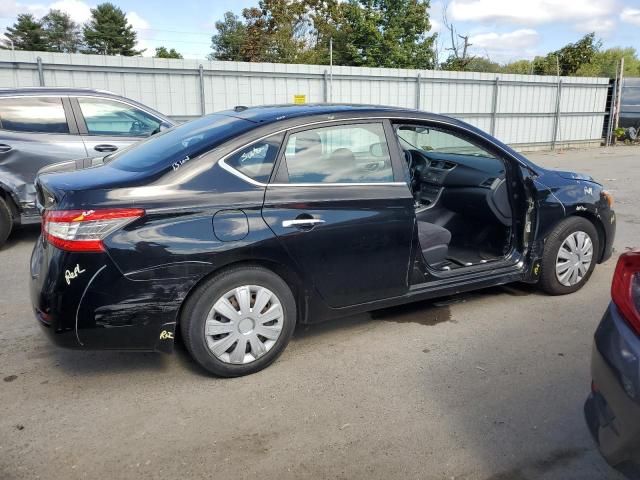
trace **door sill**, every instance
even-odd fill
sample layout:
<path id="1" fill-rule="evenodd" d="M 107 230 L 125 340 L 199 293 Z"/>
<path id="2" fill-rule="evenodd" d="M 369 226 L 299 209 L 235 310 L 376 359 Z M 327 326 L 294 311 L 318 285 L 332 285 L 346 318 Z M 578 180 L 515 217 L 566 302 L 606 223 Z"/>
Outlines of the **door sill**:
<path id="1" fill-rule="evenodd" d="M 514 275 L 524 275 L 525 269 L 525 263 L 521 255 L 517 252 L 513 252 L 502 259 L 487 262 L 466 267 L 462 267 L 447 271 L 435 270 L 427 266 L 425 271 L 431 278 L 430 280 L 412 285 L 410 288 L 410 292 L 425 290 L 438 289 L 439 286 L 448 286 L 459 283 L 462 284 L 469 282 L 488 280 L 490 278 L 499 277 L 502 275 L 510 278 Z"/>

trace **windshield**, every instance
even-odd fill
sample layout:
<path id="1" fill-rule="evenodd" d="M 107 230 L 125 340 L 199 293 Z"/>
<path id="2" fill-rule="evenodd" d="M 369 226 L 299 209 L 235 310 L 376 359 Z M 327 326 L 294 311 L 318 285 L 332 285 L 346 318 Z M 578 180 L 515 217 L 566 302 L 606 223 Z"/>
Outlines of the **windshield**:
<path id="1" fill-rule="evenodd" d="M 112 167 L 128 171 L 138 171 L 157 170 L 171 166 L 178 167 L 193 158 L 216 147 L 233 136 L 240 134 L 252 128 L 254 124 L 248 121 L 233 117 L 215 114 L 211 114 L 175 127 L 155 135 L 109 156 L 108 163 Z"/>

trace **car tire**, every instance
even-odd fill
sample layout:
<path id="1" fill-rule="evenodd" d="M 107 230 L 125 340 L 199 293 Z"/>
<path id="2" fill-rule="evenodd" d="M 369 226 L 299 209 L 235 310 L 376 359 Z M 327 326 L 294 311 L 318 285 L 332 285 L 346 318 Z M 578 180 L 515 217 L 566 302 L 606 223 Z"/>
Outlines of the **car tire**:
<path id="1" fill-rule="evenodd" d="M 0 197 L 0 248 L 2 247 L 8 238 L 12 230 L 13 226 L 13 218 L 9 207 L 4 199 Z"/>
<path id="2" fill-rule="evenodd" d="M 578 290 L 587 283 L 596 265 L 600 247 L 598 233 L 593 223 L 583 217 L 570 217 L 559 223 L 546 240 L 541 266 L 539 285 L 543 291 L 551 295 L 560 295 L 572 293 Z M 590 249 L 591 253 L 588 268 L 586 266 L 586 260 L 590 256 L 584 255 L 584 251 L 588 251 L 586 239 L 581 248 L 579 244 L 587 235 L 591 245 Z"/>
<path id="3" fill-rule="evenodd" d="M 294 331 L 297 315 L 296 303 L 290 288 L 283 279 L 268 269 L 258 266 L 243 266 L 221 272 L 202 284 L 187 300 L 180 320 L 180 329 L 185 346 L 195 361 L 212 374 L 223 377 L 235 377 L 255 373 L 269 366 L 282 352 L 288 343 Z M 268 296 L 269 300 L 260 311 L 253 311 L 260 298 L 261 305 Z M 277 320 L 262 321 L 278 315 Z M 252 308 L 243 308 L 243 303 Z M 235 314 L 230 308 L 236 309 Z"/>

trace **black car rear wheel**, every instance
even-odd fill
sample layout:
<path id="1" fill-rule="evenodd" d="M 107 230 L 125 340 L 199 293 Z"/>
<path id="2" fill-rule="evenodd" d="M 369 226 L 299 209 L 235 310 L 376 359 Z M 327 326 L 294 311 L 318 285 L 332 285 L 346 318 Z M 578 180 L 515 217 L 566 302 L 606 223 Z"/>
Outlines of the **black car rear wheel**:
<path id="1" fill-rule="evenodd" d="M 547 293 L 553 295 L 559 295 L 571 293 L 580 289 L 589 279 L 595 267 L 599 250 L 599 239 L 595 226 L 587 219 L 580 217 L 570 217 L 559 223 L 547 239 L 542 260 L 542 272 L 540 278 L 540 287 Z"/>
<path id="2" fill-rule="evenodd" d="M 274 361 L 288 344 L 296 324 L 296 306 L 293 294 L 288 286 L 279 276 L 264 268 L 256 266 L 244 266 L 225 271 L 215 276 L 202 285 L 188 300 L 181 318 L 181 331 L 186 347 L 196 361 L 208 371 L 218 376 L 233 377 L 254 373 L 266 367 Z"/>
<path id="3" fill-rule="evenodd" d="M 11 211 L 5 200 L 0 196 L 0 247 L 2 247 L 11 233 L 13 226 L 13 220 L 12 216 Z"/>

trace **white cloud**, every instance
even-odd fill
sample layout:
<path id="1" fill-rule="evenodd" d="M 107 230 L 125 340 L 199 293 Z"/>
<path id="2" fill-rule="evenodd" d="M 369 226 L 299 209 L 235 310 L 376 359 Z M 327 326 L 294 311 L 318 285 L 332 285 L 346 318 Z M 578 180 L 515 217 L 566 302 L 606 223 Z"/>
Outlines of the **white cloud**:
<path id="1" fill-rule="evenodd" d="M 489 32 L 472 35 L 469 41 L 475 49 L 496 50 L 507 51 L 530 48 L 536 45 L 540 39 L 538 32 L 532 29 L 520 29 L 511 32 L 503 33 Z"/>
<path id="2" fill-rule="evenodd" d="M 150 23 L 134 11 L 126 13 L 126 17 L 128 21 L 133 27 L 136 31 L 140 29 L 145 30 L 150 28 Z"/>
<path id="3" fill-rule="evenodd" d="M 443 25 L 441 22 L 433 18 L 429 19 L 431 26 L 430 34 L 431 33 L 436 33 L 442 31 Z"/>
<path id="4" fill-rule="evenodd" d="M 126 16 L 128 21 L 137 33 L 137 44 L 136 49 L 145 51 L 141 54 L 146 57 L 152 57 L 155 53 L 155 47 L 158 46 L 158 42 L 154 38 L 155 34 L 152 30 L 149 22 L 137 13 L 134 11 L 130 11 Z"/>
<path id="5" fill-rule="evenodd" d="M 586 20 L 575 25 L 575 29 L 580 32 L 587 33 L 594 32 L 601 35 L 606 35 L 610 33 L 614 28 L 616 24 L 615 20 L 608 18 L 595 18 Z"/>
<path id="6" fill-rule="evenodd" d="M 624 22 L 629 23 L 640 26 L 640 9 L 632 8 L 626 7 L 628 8 L 624 8 L 620 15 L 620 19 Z"/>
<path id="7" fill-rule="evenodd" d="M 525 25 L 533 25 L 558 21 L 567 21 L 586 20 L 596 18 L 605 18 L 609 16 L 611 11 L 615 11 L 615 0 L 583 0 L 579 1 L 565 0 L 529 0 L 525 2 L 513 0 L 453 0 L 449 6 L 449 12 L 453 20 L 464 21 L 485 21 L 508 22 Z"/>
<path id="8" fill-rule="evenodd" d="M 55 2 L 54 2 L 47 7 L 47 11 L 50 9 L 55 9 L 60 10 L 68 14 L 71 18 L 74 21 L 81 24 L 89 20 L 91 16 L 90 6 L 81 0 L 60 0 Z"/>

